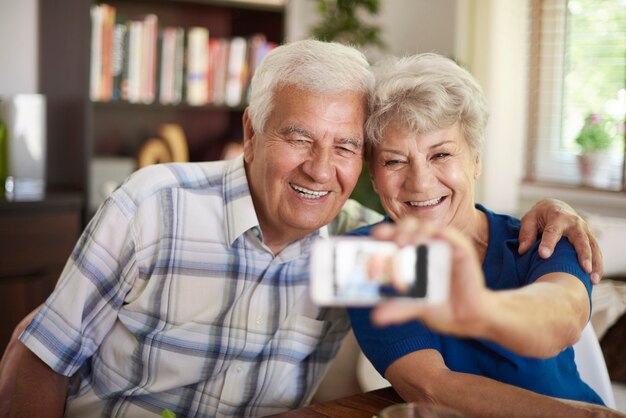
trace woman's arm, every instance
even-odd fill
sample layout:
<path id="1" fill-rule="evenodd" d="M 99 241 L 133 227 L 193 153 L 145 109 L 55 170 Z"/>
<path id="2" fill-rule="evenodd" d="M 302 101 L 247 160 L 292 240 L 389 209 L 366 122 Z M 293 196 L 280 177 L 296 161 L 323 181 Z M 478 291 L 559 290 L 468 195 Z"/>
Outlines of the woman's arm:
<path id="1" fill-rule="evenodd" d="M 491 305 L 485 311 L 491 313 L 482 332 L 475 336 L 492 340 L 523 355 L 537 357 L 552 357 L 578 341 L 590 315 L 589 297 L 583 284 L 577 277 L 564 273 L 553 273 L 543 276 L 535 282 L 525 287 L 506 291 L 488 292 Z"/>
<path id="2" fill-rule="evenodd" d="M 521 227 L 519 235 L 519 251 L 522 255 L 537 241 L 538 233 L 542 233 L 539 251 L 540 256 L 544 258 L 550 257 L 556 245 L 563 235 L 574 245 L 580 264 L 584 271 L 591 274 L 591 280 L 594 285 L 600 282 L 603 272 L 603 258 L 598 243 L 588 225 L 571 206 L 564 202 L 554 199 L 542 199 L 533 206 L 521 219 Z"/>
<path id="3" fill-rule="evenodd" d="M 474 246 L 465 236 L 453 229 L 435 229 L 407 217 L 394 225 L 387 225 L 373 232 L 378 239 L 394 239 L 401 244 L 417 244 L 433 238 L 443 239 L 450 243 L 452 250 L 452 271 L 450 295 L 448 302 L 437 305 L 417 304 L 410 301 L 395 301 L 384 303 L 374 310 L 372 318 L 377 325 L 386 325 L 417 319 L 422 321 L 430 328 L 439 332 L 463 337 L 484 338 L 495 342 L 521 355 L 544 358 L 553 356 L 578 340 L 589 316 L 589 298 L 584 285 L 576 277 L 563 273 L 553 273 L 545 275 L 532 284 L 521 288 L 504 291 L 492 291 L 485 286 L 482 268 Z"/>
<path id="4" fill-rule="evenodd" d="M 457 410 L 471 417 L 521 417 L 525 418 L 538 417 L 626 417 L 625 415 L 605 407 L 592 404 L 562 400 L 542 395 L 517 387 L 480 376 L 452 371 L 447 368 L 439 352 L 431 349 L 414 352 L 398 359 L 387 368 L 385 377 L 405 401 L 426 402 L 444 405 Z"/>

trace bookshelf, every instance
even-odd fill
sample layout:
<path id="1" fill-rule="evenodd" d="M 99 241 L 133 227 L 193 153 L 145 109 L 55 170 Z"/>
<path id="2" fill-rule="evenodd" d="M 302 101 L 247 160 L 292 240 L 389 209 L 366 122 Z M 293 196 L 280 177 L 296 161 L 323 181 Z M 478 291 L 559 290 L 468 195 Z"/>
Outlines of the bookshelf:
<path id="1" fill-rule="evenodd" d="M 234 107 L 208 105 L 194 106 L 184 103 L 163 105 L 157 100 L 149 104 L 139 104 L 122 101 L 99 102 L 90 100 L 91 7 L 98 3 L 84 0 L 40 0 L 40 28 L 39 83 L 41 92 L 47 96 L 48 156 L 47 186 L 49 191 L 78 192 L 89 202 L 90 167 L 92 160 L 99 157 L 135 157 L 142 144 L 150 138 L 156 137 L 161 123 L 175 123 L 181 125 L 188 139 L 190 161 L 218 160 L 225 142 L 241 139 L 241 118 L 245 104 Z M 284 40 L 285 0 L 111 0 L 103 2 L 115 7 L 118 17 L 129 18 L 151 14 L 158 16 L 158 27 L 173 26 L 188 28 L 197 26 L 208 28 L 211 37 L 227 38 L 240 37 L 248 38 L 257 33 L 264 34 L 268 41 L 280 43 Z M 85 210 L 85 221 L 89 215 Z"/>

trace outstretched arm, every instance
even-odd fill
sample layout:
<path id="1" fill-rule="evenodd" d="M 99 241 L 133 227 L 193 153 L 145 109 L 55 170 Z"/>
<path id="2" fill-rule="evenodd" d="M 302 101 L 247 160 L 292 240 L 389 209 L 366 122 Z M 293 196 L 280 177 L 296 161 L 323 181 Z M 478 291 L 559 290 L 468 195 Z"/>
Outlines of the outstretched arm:
<path id="1" fill-rule="evenodd" d="M 519 238 L 520 243 L 519 248 L 520 255 L 526 252 L 537 240 L 538 233 L 542 233 L 541 243 L 539 249 L 539 253 L 542 258 L 550 257 L 557 243 L 562 236 L 566 236 L 577 252 L 579 263 L 586 272 L 591 274 L 591 280 L 593 284 L 599 283 L 603 273 L 603 258 L 598 243 L 588 225 L 577 213 L 572 207 L 564 202 L 554 199 L 542 199 L 531 208 L 521 219 L 521 228 Z"/>
<path id="2" fill-rule="evenodd" d="M 440 404 L 457 410 L 471 417 L 558 417 L 587 417 L 591 416 L 614 417 L 626 417 L 625 415 L 605 407 L 586 403 L 562 400 L 542 395 L 488 378 L 471 374 L 454 372 L 448 369 L 440 353 L 430 348 L 411 353 L 393 362 L 386 370 L 385 377 L 404 400 Z"/>
<path id="3" fill-rule="evenodd" d="M 34 354 L 30 350 L 26 350 L 22 356 L 18 369 L 15 391 L 10 416 L 14 418 L 25 418 L 30 417 L 53 418 L 63 416 L 68 386 L 68 378 L 54 371 Z"/>
<path id="4" fill-rule="evenodd" d="M 480 261 L 472 244 L 465 236 L 452 228 L 436 229 L 409 217 L 394 224 L 383 225 L 372 232 L 377 239 L 395 239 L 401 245 L 411 244 L 415 245 L 433 238 L 445 239 L 452 248 L 452 271 L 450 296 L 447 302 L 440 304 L 418 304 L 411 301 L 399 300 L 384 303 L 374 310 L 372 318 L 377 325 L 386 325 L 419 319 L 432 329 L 440 332 L 464 337 L 483 338 L 493 341 L 521 355 L 546 358 L 555 355 L 578 340 L 589 316 L 589 298 L 585 287 L 578 278 L 564 273 L 554 273 L 546 274 L 530 285 L 516 289 L 493 291 L 486 287 Z"/>

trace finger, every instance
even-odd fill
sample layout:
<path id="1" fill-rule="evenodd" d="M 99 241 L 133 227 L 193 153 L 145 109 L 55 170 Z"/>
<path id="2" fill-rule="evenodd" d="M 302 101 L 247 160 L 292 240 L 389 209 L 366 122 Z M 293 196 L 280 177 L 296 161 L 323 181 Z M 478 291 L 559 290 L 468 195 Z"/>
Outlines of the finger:
<path id="1" fill-rule="evenodd" d="M 570 235 L 568 238 L 570 242 L 574 247 L 578 258 L 578 262 L 585 272 L 592 273 L 592 261 L 593 257 L 592 248 L 590 244 L 589 236 L 581 229 L 580 231 Z"/>
<path id="2" fill-rule="evenodd" d="M 545 259 L 549 258 L 552 254 L 556 245 L 562 236 L 562 229 L 555 223 L 550 223 L 544 228 L 543 233 L 539 247 L 539 256 Z"/>
<path id="3" fill-rule="evenodd" d="M 519 235 L 519 245 L 518 250 L 519 254 L 524 254 L 532 245 L 537 239 L 537 234 L 538 226 L 536 216 L 526 215 L 521 220 L 521 225 Z"/>
<path id="4" fill-rule="evenodd" d="M 378 225 L 373 228 L 371 232 L 371 236 L 375 239 L 380 240 L 390 240 L 393 236 L 393 234 L 397 226 L 391 223 L 384 223 Z"/>
<path id="5" fill-rule="evenodd" d="M 592 264 L 591 281 L 594 285 L 599 283 L 603 275 L 604 264 L 603 260 L 603 256 L 599 245 L 597 241 L 592 234 L 589 239 L 591 247 L 592 255 Z"/>

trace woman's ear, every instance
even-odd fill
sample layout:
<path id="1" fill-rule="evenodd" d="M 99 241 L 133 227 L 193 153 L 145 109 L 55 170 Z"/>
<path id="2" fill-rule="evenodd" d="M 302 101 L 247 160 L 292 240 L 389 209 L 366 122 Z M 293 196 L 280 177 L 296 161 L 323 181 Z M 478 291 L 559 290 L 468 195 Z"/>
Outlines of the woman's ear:
<path id="1" fill-rule="evenodd" d="M 379 194 L 375 180 L 373 165 L 373 158 L 370 156 L 373 155 L 368 153 L 364 161 L 367 165 L 367 169 L 372 186 L 376 194 Z"/>
<path id="2" fill-rule="evenodd" d="M 249 107 L 244 110 L 243 116 L 243 148 L 244 158 L 245 162 L 249 164 L 253 161 L 254 155 L 255 132 L 253 128 L 249 113 Z"/>
<path id="3" fill-rule="evenodd" d="M 475 158 L 474 163 L 474 179 L 478 179 L 480 175 L 482 170 L 482 166 L 480 156 L 477 155 Z"/>

